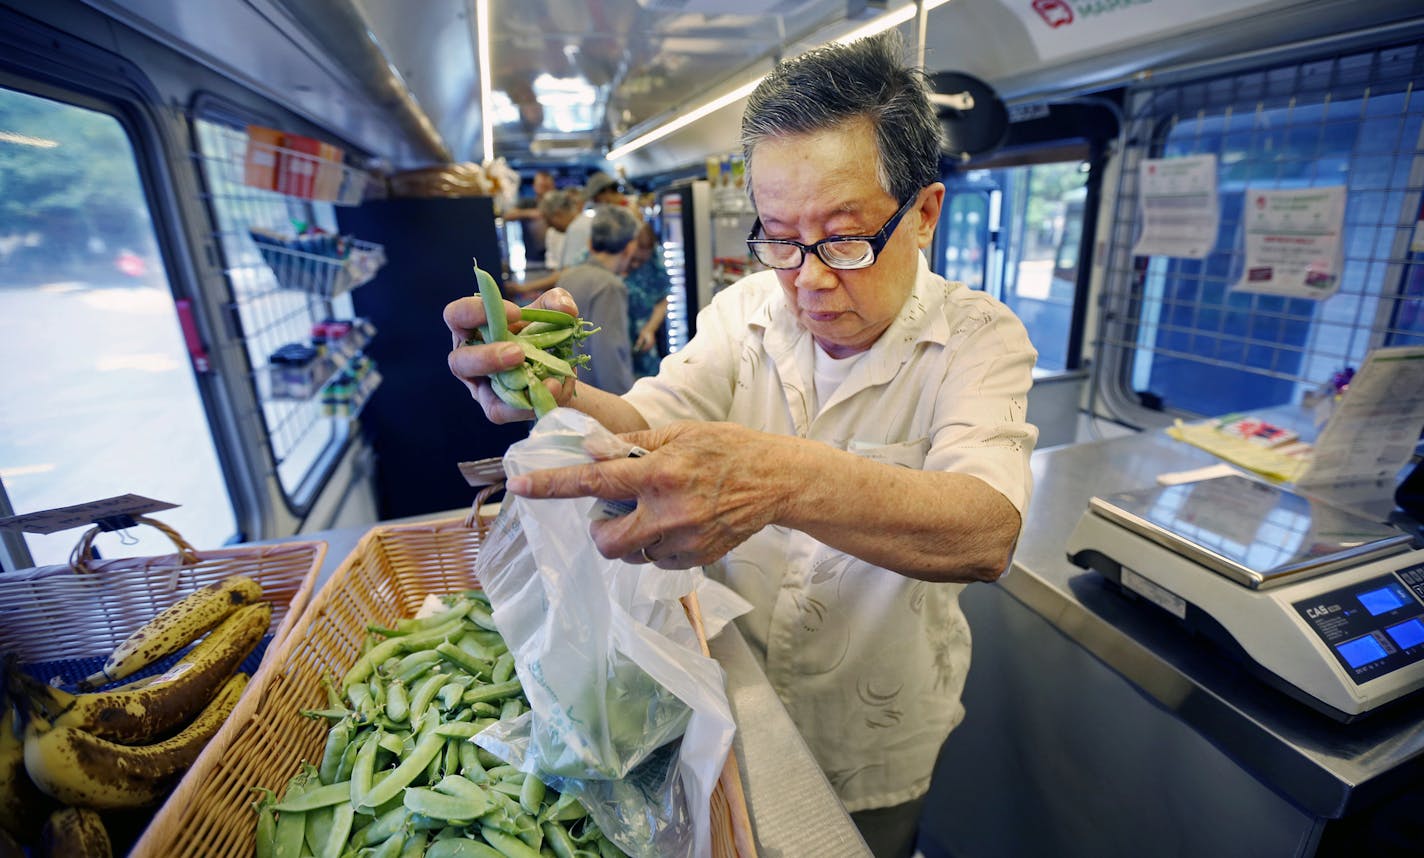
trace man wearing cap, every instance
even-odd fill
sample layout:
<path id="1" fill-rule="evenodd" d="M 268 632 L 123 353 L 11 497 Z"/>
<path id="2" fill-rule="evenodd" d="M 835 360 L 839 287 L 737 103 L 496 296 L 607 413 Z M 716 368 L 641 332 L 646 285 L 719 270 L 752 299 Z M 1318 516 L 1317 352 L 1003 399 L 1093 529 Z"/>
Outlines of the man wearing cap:
<path id="1" fill-rule="evenodd" d="M 602 171 L 597 171 L 590 176 L 584 188 L 584 198 L 587 209 L 566 228 L 559 268 L 567 269 L 584 261 L 589 253 L 592 218 L 592 207 L 601 204 L 622 204 L 622 186 L 618 179 Z"/>

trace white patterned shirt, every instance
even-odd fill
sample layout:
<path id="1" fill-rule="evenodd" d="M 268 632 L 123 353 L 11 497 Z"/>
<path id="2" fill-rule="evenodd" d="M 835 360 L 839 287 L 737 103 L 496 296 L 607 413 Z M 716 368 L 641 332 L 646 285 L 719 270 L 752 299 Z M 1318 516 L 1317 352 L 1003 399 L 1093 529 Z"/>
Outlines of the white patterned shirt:
<path id="1" fill-rule="evenodd" d="M 697 334 L 686 347 L 663 360 L 658 376 L 640 379 L 625 397 L 654 428 L 680 419 L 729 421 L 762 431 L 811 439 L 881 462 L 911 468 L 968 474 L 980 478 L 1024 513 L 1031 494 L 1030 456 L 1038 431 L 1024 420 L 1035 354 L 1022 323 L 994 298 L 932 274 L 922 255 L 915 285 L 896 319 L 823 405 L 814 401 L 812 336 L 795 322 L 773 271 L 752 274 L 718 294 L 697 318 Z M 755 608 L 738 622 L 777 692 L 848 811 L 898 805 L 926 792 L 940 745 L 964 715 L 960 697 L 969 664 L 970 632 L 957 600 L 962 584 L 924 582 L 884 570 L 782 526 L 765 528 L 707 569 L 750 601 Z"/>

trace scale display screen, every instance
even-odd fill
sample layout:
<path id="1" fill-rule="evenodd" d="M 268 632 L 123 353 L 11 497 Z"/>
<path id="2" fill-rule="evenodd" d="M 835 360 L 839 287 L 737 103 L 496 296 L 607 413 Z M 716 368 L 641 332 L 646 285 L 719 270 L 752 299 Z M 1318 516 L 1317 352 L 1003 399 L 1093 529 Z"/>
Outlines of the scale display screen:
<path id="1" fill-rule="evenodd" d="M 1305 621 L 1323 640 L 1357 685 L 1424 659 L 1424 595 L 1419 592 L 1424 565 L 1401 570 L 1399 575 L 1388 573 L 1292 604 Z"/>

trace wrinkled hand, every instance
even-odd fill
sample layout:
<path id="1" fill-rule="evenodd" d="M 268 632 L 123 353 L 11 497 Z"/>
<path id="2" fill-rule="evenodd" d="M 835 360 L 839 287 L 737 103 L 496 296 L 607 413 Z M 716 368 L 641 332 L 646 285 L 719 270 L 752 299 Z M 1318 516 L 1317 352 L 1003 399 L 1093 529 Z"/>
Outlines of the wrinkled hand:
<path id="1" fill-rule="evenodd" d="M 506 488 L 514 494 L 534 498 L 596 497 L 613 500 L 637 499 L 637 509 L 624 517 L 592 522 L 591 533 L 601 555 L 631 563 L 651 562 L 668 569 L 688 568 L 716 561 L 782 514 L 789 493 L 796 484 L 794 449 L 782 449 L 790 440 L 727 423 L 681 422 L 658 429 L 621 435 L 624 440 L 650 451 L 648 455 L 535 472 L 510 479 Z"/>
<path id="2" fill-rule="evenodd" d="M 533 411 L 516 408 L 504 402 L 493 391 L 487 376 L 521 365 L 524 360 L 524 352 L 514 343 L 464 345 L 486 321 L 484 305 L 478 295 L 458 299 L 447 305 L 444 311 L 444 319 L 452 335 L 452 349 L 447 360 L 451 371 L 464 384 L 492 423 L 506 423 L 533 419 Z M 542 295 L 529 306 L 562 311 L 577 316 L 577 308 L 571 296 L 564 289 L 554 288 Z M 543 380 L 559 404 L 566 404 L 574 389 L 574 381 L 566 378 L 561 385 L 555 378 Z M 507 316 L 512 330 L 518 330 L 520 314 L 518 306 L 506 300 Z"/>

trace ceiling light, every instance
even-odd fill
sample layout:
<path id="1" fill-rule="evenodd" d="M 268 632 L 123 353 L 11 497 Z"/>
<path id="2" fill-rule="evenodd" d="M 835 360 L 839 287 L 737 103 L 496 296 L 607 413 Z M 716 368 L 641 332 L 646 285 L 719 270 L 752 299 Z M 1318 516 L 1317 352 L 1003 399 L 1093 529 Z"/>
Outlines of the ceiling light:
<path id="1" fill-rule="evenodd" d="M 609 151 L 606 156 L 607 160 L 612 161 L 619 159 L 749 95 L 767 75 L 763 74 L 754 79 L 718 96 L 687 112 L 671 119 L 665 123 Z M 917 3 L 911 2 L 889 13 L 882 14 L 865 24 L 817 46 L 850 42 L 878 34 L 911 20 L 918 12 Z M 950 0 L 924 0 L 923 6 L 925 13 L 944 4 Z"/>
<path id="2" fill-rule="evenodd" d="M 475 0 L 476 27 L 481 114 L 481 137 L 483 149 L 483 164 L 490 164 L 494 159 L 494 112 L 491 108 L 492 102 L 491 67 L 490 8 L 490 0 Z"/>

